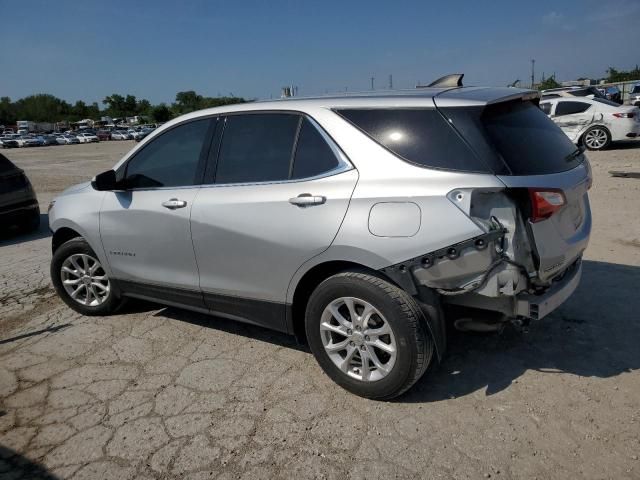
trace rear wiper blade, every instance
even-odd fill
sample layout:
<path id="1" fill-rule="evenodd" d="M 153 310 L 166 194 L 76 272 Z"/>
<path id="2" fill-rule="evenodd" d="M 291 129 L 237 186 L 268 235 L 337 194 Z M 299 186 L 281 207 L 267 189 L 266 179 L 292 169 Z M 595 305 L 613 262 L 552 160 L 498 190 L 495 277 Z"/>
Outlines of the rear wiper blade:
<path id="1" fill-rule="evenodd" d="M 579 146 L 571 153 L 565 157 L 565 161 L 570 161 L 582 154 L 583 154 L 585 150 L 585 146 Z"/>

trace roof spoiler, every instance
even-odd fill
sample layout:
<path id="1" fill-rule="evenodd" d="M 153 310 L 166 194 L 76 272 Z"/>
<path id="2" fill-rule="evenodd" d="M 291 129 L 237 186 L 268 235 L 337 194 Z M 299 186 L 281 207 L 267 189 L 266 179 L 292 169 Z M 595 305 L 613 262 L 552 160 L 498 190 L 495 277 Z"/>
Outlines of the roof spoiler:
<path id="1" fill-rule="evenodd" d="M 416 88 L 447 88 L 462 87 L 463 85 L 462 80 L 465 74 L 450 74 L 439 78 L 433 82 L 426 86 L 418 85 L 417 84 Z"/>

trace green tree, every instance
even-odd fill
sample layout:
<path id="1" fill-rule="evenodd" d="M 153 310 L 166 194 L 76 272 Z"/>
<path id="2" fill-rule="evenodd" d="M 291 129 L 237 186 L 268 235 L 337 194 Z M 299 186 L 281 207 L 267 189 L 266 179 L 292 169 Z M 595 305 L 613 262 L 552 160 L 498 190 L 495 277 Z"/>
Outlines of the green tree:
<path id="1" fill-rule="evenodd" d="M 30 120 L 38 122 L 55 122 L 62 118 L 66 118 L 70 115 L 72 108 L 68 103 L 49 94 L 37 94 L 26 97 L 15 102 L 15 107 L 17 120 Z"/>
<path id="2" fill-rule="evenodd" d="M 201 109 L 203 101 L 203 97 L 199 95 L 194 91 L 186 91 L 182 92 L 177 92 L 175 102 L 172 109 L 176 115 L 179 115 Z"/>
<path id="3" fill-rule="evenodd" d="M 613 67 L 609 67 L 607 70 L 608 77 L 606 79 L 608 83 L 622 82 L 627 81 L 636 80 L 640 79 L 640 69 L 638 65 L 636 65 L 635 68 L 629 71 L 619 71 Z"/>
<path id="4" fill-rule="evenodd" d="M 542 90 L 561 87 L 561 84 L 556 81 L 554 75 L 552 75 L 538 84 L 538 90 Z"/>
<path id="5" fill-rule="evenodd" d="M 15 106 L 9 97 L 0 97 L 0 124 L 6 125 L 10 125 L 14 124 L 17 120 L 17 114 L 15 108 Z"/>
<path id="6" fill-rule="evenodd" d="M 172 118 L 172 112 L 166 104 L 162 103 L 152 108 L 151 115 L 150 115 L 153 120 L 158 123 L 162 123 L 166 122 Z"/>

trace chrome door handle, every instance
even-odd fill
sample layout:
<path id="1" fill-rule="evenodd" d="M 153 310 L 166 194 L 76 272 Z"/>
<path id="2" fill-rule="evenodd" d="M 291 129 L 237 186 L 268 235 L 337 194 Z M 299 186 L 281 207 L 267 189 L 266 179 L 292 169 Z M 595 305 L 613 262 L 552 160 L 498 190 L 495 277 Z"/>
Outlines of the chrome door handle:
<path id="1" fill-rule="evenodd" d="M 305 193 L 298 196 L 289 199 L 289 203 L 301 207 L 311 206 L 324 204 L 326 201 L 326 197 L 322 196 L 313 196 L 307 193 Z"/>
<path id="2" fill-rule="evenodd" d="M 162 203 L 162 206 L 169 209 L 174 210 L 179 208 L 183 208 L 187 206 L 187 202 L 176 198 L 173 198 L 169 200 Z"/>

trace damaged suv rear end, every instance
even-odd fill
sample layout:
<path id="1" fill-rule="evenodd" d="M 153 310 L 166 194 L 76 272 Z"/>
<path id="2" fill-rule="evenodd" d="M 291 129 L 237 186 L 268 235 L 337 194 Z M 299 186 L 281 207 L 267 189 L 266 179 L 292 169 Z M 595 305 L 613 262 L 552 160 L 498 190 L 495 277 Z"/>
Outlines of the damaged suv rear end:
<path id="1" fill-rule="evenodd" d="M 431 105 L 399 101 L 377 108 L 337 107 L 337 112 L 387 151 L 410 167 L 406 169 L 396 164 L 386 172 L 393 186 L 378 185 L 379 178 L 362 173 L 343 227 L 333 247 L 340 244 L 341 237 L 360 202 L 367 203 L 377 186 L 382 194 L 369 209 L 369 232 L 388 238 L 380 247 L 392 263 L 379 269 L 406 291 L 427 303 L 440 303 L 457 317 L 455 325 L 462 329 L 495 330 L 507 321 L 525 322 L 545 317 L 569 297 L 578 285 L 581 273 L 581 258 L 590 236 L 591 216 L 587 193 L 592 181 L 589 165 L 581 149 L 577 149 L 538 107 L 538 96 L 535 92 L 511 89 L 459 88 L 434 93 Z M 412 203 L 420 213 L 420 222 L 414 230 L 408 226 Z M 398 227 L 397 237 L 392 229 Z"/>

